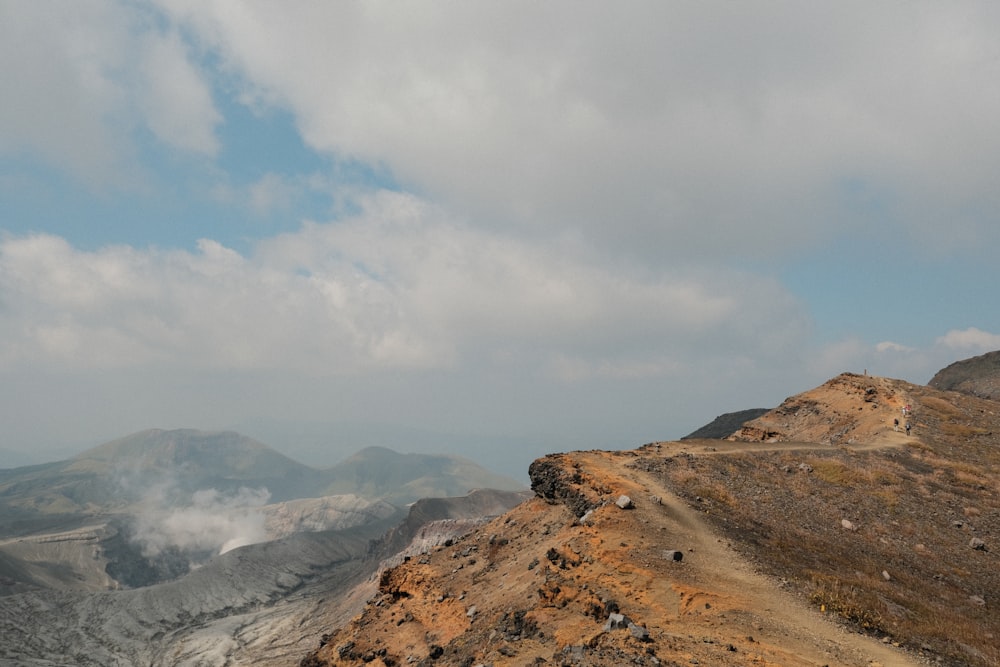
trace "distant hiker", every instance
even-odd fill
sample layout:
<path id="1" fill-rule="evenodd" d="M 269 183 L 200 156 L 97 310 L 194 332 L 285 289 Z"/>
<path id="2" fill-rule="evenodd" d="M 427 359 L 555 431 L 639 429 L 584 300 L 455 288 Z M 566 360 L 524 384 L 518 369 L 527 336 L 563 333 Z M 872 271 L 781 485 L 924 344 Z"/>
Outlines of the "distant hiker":
<path id="1" fill-rule="evenodd" d="M 911 428 L 911 424 L 908 420 L 905 424 L 905 431 L 907 435 L 910 435 Z"/>
<path id="2" fill-rule="evenodd" d="M 899 428 L 899 420 L 900 419 L 896 418 L 894 420 L 894 432 L 898 432 Z"/>

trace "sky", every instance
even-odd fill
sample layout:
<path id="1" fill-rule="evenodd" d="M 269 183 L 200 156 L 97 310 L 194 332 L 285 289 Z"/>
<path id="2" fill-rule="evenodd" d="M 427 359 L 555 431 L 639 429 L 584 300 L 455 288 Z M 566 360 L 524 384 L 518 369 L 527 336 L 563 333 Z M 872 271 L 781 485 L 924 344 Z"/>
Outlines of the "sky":
<path id="1" fill-rule="evenodd" d="M 616 448 L 681 437 L 728 411 L 770 406 L 848 370 L 926 383 L 942 366 L 1000 348 L 1000 131 L 1000 5 L 994 2 L 532 2 L 276 2 L 248 0 L 0 0 L 0 452 L 11 465 L 60 457 L 145 428 L 237 429 L 312 464 L 331 464 L 364 445 L 459 453 L 514 475 L 539 455 L 569 449 Z"/>

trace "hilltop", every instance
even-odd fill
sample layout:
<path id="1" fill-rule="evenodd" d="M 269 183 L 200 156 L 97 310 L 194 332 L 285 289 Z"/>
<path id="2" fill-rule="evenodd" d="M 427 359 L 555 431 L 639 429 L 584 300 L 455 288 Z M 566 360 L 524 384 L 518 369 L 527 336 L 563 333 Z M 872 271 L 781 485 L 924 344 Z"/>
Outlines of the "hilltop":
<path id="1" fill-rule="evenodd" d="M 381 574 L 378 590 L 360 616 L 323 639 L 323 646 L 302 661 L 303 666 L 344 665 L 638 665 L 901 666 L 926 664 L 992 666 L 1000 665 L 1000 619 L 993 608 L 1000 596 L 1000 448 L 1000 403 L 876 376 L 843 374 L 812 390 L 793 396 L 723 440 L 699 439 L 653 443 L 626 452 L 566 452 L 537 460 L 529 470 L 535 497 L 444 548 L 429 551 Z M 896 418 L 912 422 L 911 434 L 893 429 Z"/>

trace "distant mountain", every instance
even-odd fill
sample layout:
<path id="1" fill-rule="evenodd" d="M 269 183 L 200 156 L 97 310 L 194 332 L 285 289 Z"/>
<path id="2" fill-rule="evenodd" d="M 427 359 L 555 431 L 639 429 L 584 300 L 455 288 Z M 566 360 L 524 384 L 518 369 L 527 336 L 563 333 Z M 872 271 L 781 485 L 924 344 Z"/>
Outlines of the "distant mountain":
<path id="1" fill-rule="evenodd" d="M 745 422 L 755 419 L 768 412 L 768 408 L 755 408 L 735 412 L 725 413 L 717 417 L 710 423 L 681 438 L 682 440 L 703 438 L 710 439 L 720 439 L 728 437 L 741 428 Z"/>
<path id="2" fill-rule="evenodd" d="M 334 495 L 354 494 L 371 500 L 382 499 L 398 505 L 410 503 L 422 497 L 459 496 L 474 488 L 523 489 L 522 483 L 491 472 L 464 458 L 446 455 L 402 454 L 385 448 L 371 447 L 324 471 L 298 463 L 257 441 L 232 431 L 214 432 L 184 429 L 142 431 L 95 447 L 69 460 L 0 471 L 0 538 L 9 530 L 9 521 L 28 517 L 133 512 L 137 503 L 148 502 L 152 494 L 161 506 L 183 505 L 198 491 L 212 490 L 227 498 L 248 489 L 266 489 L 269 503 Z"/>
<path id="3" fill-rule="evenodd" d="M 371 498 L 381 498 L 397 504 L 410 503 L 420 498 L 434 497 L 463 496 L 473 489 L 486 488 L 509 490 L 522 490 L 524 486 L 511 478 L 493 473 L 466 459 L 450 455 L 404 454 L 382 447 L 368 447 L 326 471 L 327 484 L 324 488 L 324 495 L 355 494 Z"/>
<path id="4" fill-rule="evenodd" d="M 92 472 L 103 478 L 110 477 L 127 487 L 138 483 L 148 488 L 149 481 L 160 482 L 166 481 L 183 493 L 210 488 L 225 492 L 237 491 L 240 487 L 268 489 L 271 500 L 277 502 L 316 495 L 324 483 L 320 472 L 293 460 L 257 441 L 232 431 L 210 432 L 188 429 L 167 430 L 153 429 L 136 433 L 92 448 L 75 457 L 65 469 L 65 473 Z"/>
<path id="5" fill-rule="evenodd" d="M 203 489 L 213 489 L 225 494 L 237 493 L 240 488 L 266 488 L 272 501 L 319 495 L 324 483 L 324 474 L 298 463 L 251 439 L 232 432 L 206 432 L 186 430 L 152 430 L 144 431 L 95 447 L 69 460 L 0 471 L 0 506 L 9 508 L 12 516 L 93 514 L 127 512 L 155 492 L 161 505 L 189 502 L 192 492 Z M 0 536 L 5 531 L 0 519 Z"/>
<path id="6" fill-rule="evenodd" d="M 1000 400 L 1000 351 L 994 351 L 978 356 L 956 362 L 939 371 L 930 381 L 927 385 L 935 389 L 957 391 L 982 398 L 994 400 Z"/>

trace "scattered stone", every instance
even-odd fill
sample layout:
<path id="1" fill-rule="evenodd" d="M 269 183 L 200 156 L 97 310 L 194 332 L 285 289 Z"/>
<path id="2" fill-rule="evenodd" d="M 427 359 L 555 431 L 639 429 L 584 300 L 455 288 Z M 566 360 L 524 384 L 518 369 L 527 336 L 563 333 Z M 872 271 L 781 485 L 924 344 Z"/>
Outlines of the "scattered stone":
<path id="1" fill-rule="evenodd" d="M 353 651 L 355 644 L 353 641 L 349 641 L 339 647 L 338 647 L 337 651 L 340 658 L 345 659 L 349 658 Z"/>
<path id="2" fill-rule="evenodd" d="M 630 497 L 626 495 L 621 495 L 618 499 L 615 504 L 621 509 L 625 510 L 634 508 L 634 504 Z"/>
<path id="3" fill-rule="evenodd" d="M 645 641 L 650 641 L 650 635 L 647 629 L 632 622 L 628 622 L 628 628 L 632 636 L 640 641 L 647 642 Z"/>
<path id="4" fill-rule="evenodd" d="M 444 650 L 442 646 L 438 645 L 431 645 L 430 650 L 429 656 L 432 660 L 436 660 L 444 654 Z"/>
<path id="5" fill-rule="evenodd" d="M 891 577 L 889 573 L 885 570 L 883 570 L 881 574 L 882 574 L 883 579 L 886 581 L 890 581 Z"/>
<path id="6" fill-rule="evenodd" d="M 680 550 L 668 550 L 663 552 L 663 557 L 668 560 L 672 560 L 679 563 L 683 558 L 683 552 Z"/>
<path id="7" fill-rule="evenodd" d="M 813 472 L 813 467 L 810 465 L 805 463 L 801 463 L 797 466 L 799 470 L 804 472 L 809 473 Z"/>
<path id="8" fill-rule="evenodd" d="M 986 601 L 982 596 L 976 595 L 969 595 L 969 602 L 977 606 L 986 606 Z"/>
<path id="9" fill-rule="evenodd" d="M 468 609 L 466 614 L 468 618 L 473 619 L 474 619 L 477 613 L 477 608 L 474 604 L 468 608 Z"/>
<path id="10" fill-rule="evenodd" d="M 857 531 L 857 526 L 850 521 L 846 519 L 842 519 L 841 524 L 842 528 L 846 530 L 853 531 Z"/>
<path id="11" fill-rule="evenodd" d="M 987 551 L 985 543 L 982 539 L 977 537 L 973 537 L 970 541 L 969 546 L 973 549 L 983 551 Z"/>
<path id="12" fill-rule="evenodd" d="M 628 617 L 620 613 L 611 613 L 602 629 L 607 632 L 618 629 L 627 629 L 631 621 Z"/>

